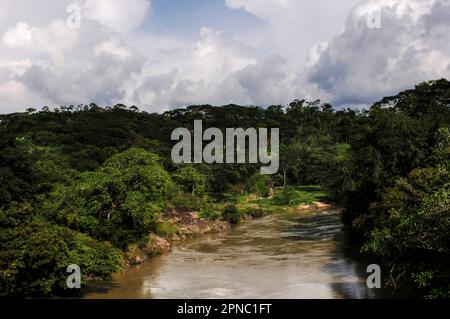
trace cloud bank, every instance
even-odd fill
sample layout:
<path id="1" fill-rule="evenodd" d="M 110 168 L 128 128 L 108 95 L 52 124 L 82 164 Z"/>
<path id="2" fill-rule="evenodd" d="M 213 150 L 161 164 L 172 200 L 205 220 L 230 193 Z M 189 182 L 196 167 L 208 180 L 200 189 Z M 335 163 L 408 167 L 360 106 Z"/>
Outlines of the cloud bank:
<path id="1" fill-rule="evenodd" d="M 94 102 L 101 105 L 112 105 L 117 103 L 134 104 L 147 111 L 158 112 L 189 104 L 223 104 L 232 103 L 266 105 L 287 103 L 296 98 L 323 99 L 339 106 L 352 106 L 365 105 L 422 81 L 450 76 L 450 0 L 341 0 L 224 0 L 223 5 L 230 10 L 244 10 L 262 21 L 261 27 L 234 33 L 228 33 L 205 26 L 196 32 L 196 37 L 185 36 L 177 30 L 157 31 L 145 26 L 155 13 L 150 0 L 0 0 L 0 113 L 21 111 L 28 107 L 53 106 Z M 81 9 L 80 28 L 71 28 L 67 23 L 68 16 L 67 7 L 76 3 Z M 380 27 L 370 27 L 367 22 L 375 13 L 379 19 Z"/>

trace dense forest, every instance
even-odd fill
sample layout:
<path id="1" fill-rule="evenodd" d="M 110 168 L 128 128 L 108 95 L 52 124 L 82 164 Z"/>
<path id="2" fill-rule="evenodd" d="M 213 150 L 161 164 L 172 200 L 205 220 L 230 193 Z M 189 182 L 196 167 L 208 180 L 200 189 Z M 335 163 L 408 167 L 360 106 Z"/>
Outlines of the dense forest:
<path id="1" fill-rule="evenodd" d="M 223 106 L 199 105 L 157 114 L 146 113 L 133 106 L 100 107 L 96 105 L 64 106 L 51 110 L 46 106 L 41 110 L 29 109 L 25 112 L 0 116 L 0 296 L 49 296 L 56 293 L 64 294 L 68 264 L 79 264 L 83 270 L 83 283 L 92 278 L 107 278 L 123 266 L 128 247 L 133 244 L 144 242 L 150 233 L 165 232 L 157 216 L 169 207 L 182 206 L 199 212 L 207 218 L 226 218 L 236 222 L 233 200 L 238 194 L 249 193 L 268 196 L 268 185 L 276 184 L 279 200 L 289 203 L 293 185 L 319 185 L 331 201 L 344 208 L 343 218 L 350 238 L 360 247 L 360 253 L 379 261 L 385 269 L 385 283 L 400 295 L 440 298 L 450 298 L 450 104 L 450 82 L 442 79 L 419 84 L 415 88 L 381 100 L 367 110 L 336 110 L 329 104 L 297 100 L 286 106 L 261 107 L 232 105 Z M 259 175 L 259 166 L 250 164 L 230 165 L 175 165 L 169 158 L 173 142 L 170 134 L 177 127 L 193 128 L 194 120 L 203 120 L 203 127 L 232 128 L 280 128 L 280 169 L 278 174 L 270 177 Z M 228 203 L 219 216 L 210 207 L 218 198 Z"/>

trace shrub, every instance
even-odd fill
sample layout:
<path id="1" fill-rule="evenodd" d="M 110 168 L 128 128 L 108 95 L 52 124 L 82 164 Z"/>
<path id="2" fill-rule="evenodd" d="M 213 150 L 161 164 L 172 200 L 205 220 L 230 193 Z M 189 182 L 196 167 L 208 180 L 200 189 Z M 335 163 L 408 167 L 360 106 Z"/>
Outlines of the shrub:
<path id="1" fill-rule="evenodd" d="M 268 197 L 271 195 L 272 181 L 270 177 L 266 175 L 263 175 L 258 173 L 250 177 L 250 178 L 247 183 L 246 188 L 248 192 L 258 195 L 260 197 Z"/>
<path id="2" fill-rule="evenodd" d="M 204 205 L 204 206 L 201 211 L 199 216 L 202 218 L 208 218 L 206 219 L 216 220 L 220 217 L 220 213 L 216 212 L 211 205 Z"/>
<path id="3" fill-rule="evenodd" d="M 205 203 L 205 198 L 190 194 L 191 193 L 178 193 L 178 194 L 174 196 L 171 200 L 171 202 L 172 206 L 177 207 L 184 207 L 193 211 L 200 211 L 204 205 Z"/>
<path id="4" fill-rule="evenodd" d="M 281 192 L 277 192 L 274 197 L 274 202 L 278 205 L 287 205 L 291 204 L 295 201 L 297 197 L 297 193 L 295 189 L 289 186 L 284 188 Z"/>
<path id="5" fill-rule="evenodd" d="M 236 206 L 232 204 L 230 204 L 226 206 L 225 207 L 222 214 L 222 216 L 223 220 L 227 221 L 232 224 L 239 224 L 241 217 L 238 211 Z"/>
<path id="6" fill-rule="evenodd" d="M 166 222 L 157 222 L 156 225 L 155 232 L 158 236 L 165 237 L 178 232 L 178 228 L 174 225 L 172 223 Z"/>

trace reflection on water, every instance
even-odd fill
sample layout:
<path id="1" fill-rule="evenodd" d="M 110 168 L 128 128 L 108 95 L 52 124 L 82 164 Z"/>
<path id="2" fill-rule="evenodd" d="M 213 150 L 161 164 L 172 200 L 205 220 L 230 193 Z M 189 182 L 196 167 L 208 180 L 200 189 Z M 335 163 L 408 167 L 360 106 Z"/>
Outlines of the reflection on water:
<path id="1" fill-rule="evenodd" d="M 345 243 L 339 211 L 293 212 L 274 215 L 247 223 L 230 231 L 180 243 L 168 254 L 154 258 L 140 265 L 129 269 L 115 276 L 113 282 L 94 287 L 86 298 L 265 298 L 375 298 L 374 291 L 367 289 L 364 278 L 366 265 L 360 264 L 347 254 L 352 250 Z"/>

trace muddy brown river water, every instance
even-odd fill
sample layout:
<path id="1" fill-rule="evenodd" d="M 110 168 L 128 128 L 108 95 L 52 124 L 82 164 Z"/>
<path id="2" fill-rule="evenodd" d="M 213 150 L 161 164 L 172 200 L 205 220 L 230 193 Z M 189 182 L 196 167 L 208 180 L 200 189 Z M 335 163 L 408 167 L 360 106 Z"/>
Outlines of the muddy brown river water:
<path id="1" fill-rule="evenodd" d="M 115 276 L 113 282 L 95 286 L 86 294 L 86 298 L 251 298 L 259 299 L 284 298 L 377 298 L 376 290 L 367 289 L 365 273 L 367 264 L 355 259 L 354 249 L 346 244 L 339 211 L 292 212 L 273 215 L 246 223 L 227 232 L 210 235 L 176 244 L 170 253 L 149 260 L 140 265 L 130 268 Z"/>

